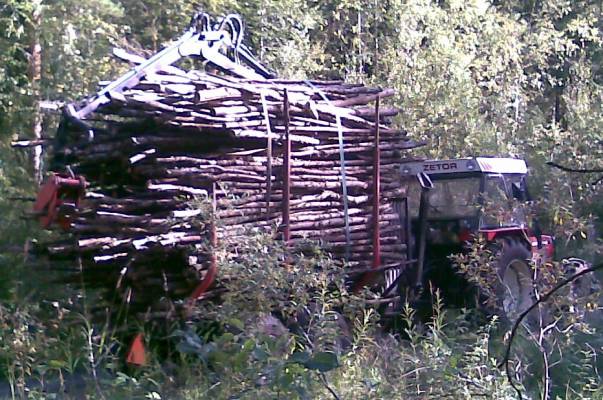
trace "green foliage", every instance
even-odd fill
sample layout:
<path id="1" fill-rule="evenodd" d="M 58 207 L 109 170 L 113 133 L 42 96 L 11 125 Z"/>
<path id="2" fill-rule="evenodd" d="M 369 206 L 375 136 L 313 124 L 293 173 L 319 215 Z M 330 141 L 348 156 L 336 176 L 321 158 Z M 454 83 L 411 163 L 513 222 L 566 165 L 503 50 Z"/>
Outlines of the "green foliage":
<path id="1" fill-rule="evenodd" d="M 186 371 L 198 371 L 185 379 L 192 386 L 184 391 L 184 398 L 203 398 L 209 396 L 220 398 L 271 398 L 281 396 L 287 398 L 328 398 L 333 391 L 345 399 L 388 398 L 430 398 L 451 394 L 457 398 L 470 398 L 475 395 L 504 399 L 513 398 L 513 393 L 488 355 L 489 327 L 474 334 L 469 314 L 463 313 L 455 317 L 448 317 L 435 293 L 434 317 L 425 329 L 415 323 L 414 312 L 407 305 L 403 318 L 406 324 L 405 342 L 380 332 L 374 310 L 359 307 L 354 304 L 360 300 L 338 288 L 336 275 L 310 274 L 319 264 L 322 270 L 332 263 L 327 254 L 305 250 L 301 257 L 298 249 L 286 254 L 282 245 L 260 234 L 252 234 L 230 239 L 240 250 L 222 253 L 221 271 L 223 282 L 230 289 L 220 303 L 202 307 L 197 314 L 199 318 L 221 321 L 221 333 L 210 340 L 203 332 L 204 324 L 199 320 L 185 330 L 174 333 L 179 340 L 177 348 L 194 367 L 189 366 Z M 348 345 L 339 348 L 333 344 L 347 331 L 340 325 L 334 332 L 331 317 L 335 308 L 343 311 L 341 315 L 348 321 L 353 321 Z M 313 310 L 307 322 L 301 321 L 299 312 L 302 305 Z M 266 296 L 265 281 L 282 289 Z M 327 286 L 339 296 L 325 296 L 323 290 Z M 300 280 L 299 269 L 314 277 Z M 274 270 L 266 277 L 265 268 Z M 195 333 L 194 326 L 202 328 Z"/>
<path id="2" fill-rule="evenodd" d="M 438 397 L 513 399 L 515 394 L 493 358 L 492 345 L 500 340 L 496 320 L 482 327 L 476 327 L 474 312 L 445 310 L 437 292 L 433 293 L 433 318 L 425 325 L 419 324 L 411 307 L 406 303 L 401 316 L 404 326 L 401 338 L 382 332 L 374 310 L 340 286 L 340 275 L 329 256 L 309 243 L 302 248 L 287 252 L 282 244 L 263 234 L 247 233 L 227 241 L 220 257 L 220 282 L 231 290 L 217 302 L 199 304 L 187 323 L 172 333 L 169 339 L 174 345 L 167 360 L 150 342 L 150 359 L 147 366 L 125 374 L 120 368 L 119 343 L 108 326 L 96 326 L 80 315 L 74 315 L 64 303 L 54 303 L 46 307 L 1 305 L 0 310 L 0 361 L 1 369 L 17 395 L 39 396 L 64 376 L 79 375 L 89 382 L 77 396 L 96 398 L 181 398 L 185 399 L 220 398 L 288 398 L 295 399 L 332 398 L 332 392 L 345 399 L 434 398 Z M 596 398 L 601 395 L 596 375 L 596 358 L 600 343 L 575 340 L 568 336 L 558 345 L 581 349 L 561 360 L 574 372 L 574 384 L 567 386 L 572 398 Z M 267 283 L 283 289 L 266 294 Z M 263 267 L 274 269 L 268 275 Z"/>
<path id="3" fill-rule="evenodd" d="M 308 398 L 307 392 L 319 385 L 314 372 L 325 373 L 339 366 L 339 359 L 348 341 L 345 318 L 360 309 L 359 300 L 348 294 L 343 282 L 342 268 L 334 263 L 330 256 L 313 243 L 307 243 L 290 251 L 281 243 L 264 234 L 245 232 L 240 235 L 231 235 L 220 242 L 219 259 L 220 282 L 226 290 L 218 304 L 201 304 L 195 310 L 193 320 L 199 319 L 198 326 L 207 326 L 200 321 L 217 321 L 223 333 L 212 341 L 197 336 L 189 330 L 176 333 L 182 339 L 177 348 L 184 353 L 196 355 L 204 365 L 204 371 L 212 377 L 208 385 L 221 384 L 215 393 L 240 393 L 245 398 L 253 396 L 270 397 L 278 393 L 288 398 L 295 397 Z"/>
<path id="4" fill-rule="evenodd" d="M 45 378 L 56 379 L 57 375 L 73 373 L 85 362 L 85 343 L 77 328 L 60 326 L 65 320 L 66 309 L 57 303 L 49 309 L 30 305 L 19 306 L 3 303 L 0 307 L 0 362 L 3 381 L 8 383 L 14 396 L 22 397 L 34 395 L 39 392 L 39 386 L 44 384 Z"/>
<path id="5" fill-rule="evenodd" d="M 110 54 L 111 46 L 118 44 L 118 39 L 124 35 L 120 20 L 123 15 L 123 8 L 119 3 L 109 0 L 86 2 L 66 0 L 43 5 L 41 26 L 37 28 L 40 32 L 41 45 L 44 50 L 42 95 L 44 99 L 53 100 L 72 101 L 91 94 L 96 90 L 99 79 L 113 79 L 117 73 L 115 66 L 111 61 Z"/>
<path id="6" fill-rule="evenodd" d="M 4 3 L 0 9 L 0 129 L 4 130 L 11 127 L 14 122 L 18 123 L 19 116 L 11 114 L 20 112 L 20 108 L 27 107 L 26 96 L 30 94 L 29 87 L 29 80 L 27 72 L 28 66 L 28 32 L 27 27 L 29 23 L 33 5 L 33 2 L 9 1 Z"/>
<path id="7" fill-rule="evenodd" d="M 343 269 L 332 260 L 329 254 L 325 252 L 314 243 L 304 243 L 291 253 L 282 245 L 278 245 L 269 235 L 259 234 L 251 234 L 247 240 L 239 240 L 238 235 L 221 242 L 220 256 L 222 261 L 220 268 L 223 274 L 223 282 L 227 291 L 224 295 L 225 302 L 231 302 L 239 310 L 247 310 L 253 313 L 279 311 L 285 316 L 290 316 L 310 305 L 313 299 L 319 299 L 323 303 L 331 302 L 336 306 L 339 297 L 347 295 L 343 280 Z M 224 310 L 226 315 L 234 310 Z"/>
<path id="8" fill-rule="evenodd" d="M 593 353 L 588 352 L 588 348 L 601 349 L 598 331 L 603 328 L 600 322 L 601 309 L 600 283 L 590 274 L 561 288 L 547 301 L 539 306 L 524 319 L 513 345 L 514 351 L 511 356 L 512 369 L 531 392 L 550 398 L 551 392 L 559 396 L 566 391 L 576 398 L 590 398 L 593 380 L 600 381 L 601 377 L 598 372 L 584 374 L 584 370 L 595 371 L 599 363 Z M 502 357 L 503 353 L 501 347 L 508 342 L 510 329 L 517 318 L 517 314 L 510 315 L 499 300 L 505 290 L 512 291 L 506 287 L 499 270 L 499 259 L 505 245 L 503 240 L 498 243 L 491 243 L 481 239 L 474 242 L 466 253 L 452 256 L 454 265 L 463 276 L 477 287 L 484 302 L 483 307 L 490 314 L 503 316 L 503 322 L 495 335 L 491 337 L 490 349 L 495 356 Z M 570 261 L 530 262 L 530 273 L 534 280 L 526 283 L 533 289 L 533 300 L 538 299 L 578 271 Z"/>

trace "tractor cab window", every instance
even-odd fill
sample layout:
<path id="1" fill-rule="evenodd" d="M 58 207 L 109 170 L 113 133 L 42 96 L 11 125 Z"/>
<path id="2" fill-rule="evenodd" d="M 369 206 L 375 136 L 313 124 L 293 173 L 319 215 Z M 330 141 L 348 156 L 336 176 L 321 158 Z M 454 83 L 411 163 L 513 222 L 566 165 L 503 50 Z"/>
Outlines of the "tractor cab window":
<path id="1" fill-rule="evenodd" d="M 482 204 L 483 210 L 480 221 L 481 228 L 493 228 L 525 225 L 525 214 L 523 210 L 511 197 L 508 183 L 514 183 L 501 174 L 490 174 L 485 176 L 484 183 Z"/>
<path id="2" fill-rule="evenodd" d="M 484 191 L 484 196 L 486 200 L 491 202 L 502 203 L 507 201 L 508 199 L 506 184 L 502 175 L 496 174 L 490 174 L 485 176 Z"/>
<path id="3" fill-rule="evenodd" d="M 480 185 L 480 180 L 477 176 L 467 178 L 457 178 L 443 179 L 439 178 L 433 179 L 433 188 L 429 194 L 429 202 L 428 219 L 455 219 L 476 217 L 478 212 Z M 409 189 L 409 205 L 411 216 L 417 219 L 419 207 L 421 187 L 415 182 L 411 182 Z"/>
<path id="4" fill-rule="evenodd" d="M 478 222 L 481 179 L 479 176 L 467 177 L 447 176 L 432 177 L 433 187 L 428 193 L 427 221 L 428 225 L 426 240 L 431 246 L 459 246 L 464 240 L 468 240 L 471 231 L 476 230 Z M 416 179 L 409 186 L 408 190 L 409 211 L 411 219 L 413 232 L 416 238 L 419 221 L 418 219 L 420 204 L 421 188 Z"/>

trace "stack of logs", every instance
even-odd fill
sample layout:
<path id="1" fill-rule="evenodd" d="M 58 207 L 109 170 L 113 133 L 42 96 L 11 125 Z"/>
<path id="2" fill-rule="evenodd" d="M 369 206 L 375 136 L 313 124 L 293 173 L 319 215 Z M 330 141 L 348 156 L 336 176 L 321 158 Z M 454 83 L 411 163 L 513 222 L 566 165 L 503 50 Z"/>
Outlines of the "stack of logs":
<path id="1" fill-rule="evenodd" d="M 45 246 L 51 258 L 78 259 L 86 284 L 103 288 L 141 313 L 173 313 L 174 301 L 188 298 L 201 280 L 207 282 L 211 264 L 212 211 L 196 198 L 214 197 L 218 225 L 216 238 L 237 235 L 249 227 L 276 232 L 290 243 L 306 238 L 321 241 L 350 270 L 350 279 L 362 278 L 362 272 L 375 266 L 373 238 L 378 233 L 381 265 L 404 264 L 406 257 L 404 231 L 393 203 L 400 197 L 398 179 L 399 164 L 416 144 L 408 139 L 404 131 L 390 127 L 390 120 L 398 111 L 388 107 L 375 108 L 374 101 L 392 96 L 394 91 L 338 81 L 246 80 L 229 75 L 169 67 L 145 77 L 136 87 L 111 95 L 111 100 L 83 122 L 65 117 L 52 143 L 52 170 L 83 176 L 88 183 L 85 197 L 70 219 L 69 238 Z M 130 63 L 140 63 L 143 58 L 122 54 Z M 216 292 L 203 287 L 203 299 Z M 380 169 L 378 187 L 374 178 L 375 166 Z M 375 137 L 378 131 L 379 145 L 376 152 Z"/>

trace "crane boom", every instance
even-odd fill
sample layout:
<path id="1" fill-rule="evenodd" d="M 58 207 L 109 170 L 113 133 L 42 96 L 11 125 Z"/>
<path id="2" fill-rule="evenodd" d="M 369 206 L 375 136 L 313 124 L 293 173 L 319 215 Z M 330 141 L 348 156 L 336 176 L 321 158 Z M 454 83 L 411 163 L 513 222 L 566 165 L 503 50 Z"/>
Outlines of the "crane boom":
<path id="1" fill-rule="evenodd" d="M 72 104 L 67 107 L 68 114 L 78 119 L 85 119 L 99 107 L 111 101 L 112 97 L 118 96 L 125 90 L 136 86 L 146 75 L 159 71 L 186 56 L 194 56 L 199 57 L 215 65 L 219 68 L 230 72 L 243 78 L 254 80 L 263 80 L 271 76 L 271 73 L 258 62 L 245 47 L 241 47 L 243 27 L 239 17 L 234 14 L 228 15 L 219 23 L 212 27 L 209 16 L 204 13 L 198 13 L 193 18 L 190 28 L 175 42 L 150 58 L 141 63 L 105 87 L 94 96 L 79 110 Z M 236 59 L 240 47 L 243 60 L 250 66 L 243 65 L 221 53 L 224 48 L 234 50 Z M 230 28 L 232 32 L 226 31 L 226 27 Z"/>

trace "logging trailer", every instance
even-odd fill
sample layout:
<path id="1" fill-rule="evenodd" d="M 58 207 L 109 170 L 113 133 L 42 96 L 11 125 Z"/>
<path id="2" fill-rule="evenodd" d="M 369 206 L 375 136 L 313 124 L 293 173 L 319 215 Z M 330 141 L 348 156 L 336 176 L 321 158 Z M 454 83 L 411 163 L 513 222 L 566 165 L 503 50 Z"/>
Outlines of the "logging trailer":
<path id="1" fill-rule="evenodd" d="M 463 250 L 466 243 L 479 235 L 497 247 L 500 304 L 511 319 L 533 302 L 530 260 L 540 263 L 553 258 L 553 239 L 529 228 L 525 214 L 511 206 L 511 200 L 529 201 L 524 160 L 480 157 L 453 160 L 404 162 L 404 152 L 420 145 L 405 137 L 405 132 L 388 127 L 385 118 L 398 112 L 379 109 L 379 99 L 393 95 L 393 90 L 365 87 L 338 81 L 280 81 L 258 62 L 242 43 L 243 24 L 238 16 L 229 15 L 214 23 L 206 13 L 195 15 L 189 30 L 177 41 L 149 59 L 129 54 L 115 54 L 136 66 L 86 101 L 66 105 L 53 145 L 52 173 L 40 190 L 33 212 L 45 229 L 57 226 L 73 232 L 74 244 L 49 244 L 46 252 L 55 257 L 76 257 L 95 285 L 105 278 L 127 303 L 140 302 L 140 315 L 149 315 L 147 303 L 159 300 L 145 284 L 153 281 L 163 295 L 188 292 L 188 302 L 211 298 L 218 265 L 213 250 L 220 235 L 228 235 L 239 225 L 269 227 L 277 224 L 286 244 L 307 237 L 323 240 L 350 269 L 350 282 L 356 288 L 377 282 L 383 286 L 384 313 L 391 313 L 402 298 L 421 297 L 427 280 L 440 287 L 447 302 L 464 305 L 471 290 L 447 264 L 447 256 Z M 219 233 L 211 222 L 206 232 L 196 232 L 185 218 L 196 215 L 185 200 L 202 193 L 213 199 L 213 208 L 225 221 Z M 187 72 L 171 65 L 186 55 L 199 57 L 226 75 L 196 71 Z M 219 210 L 223 195 L 215 186 L 226 181 L 234 192 L 242 196 L 231 210 Z M 128 361 L 137 364 L 145 363 L 141 336 L 137 334 Z M 487 197 L 507 207 L 500 218 L 481 211 Z M 196 276 L 192 291 L 176 267 Z M 366 104 L 376 101 L 374 111 Z M 131 287 L 121 288 L 129 278 Z"/>

